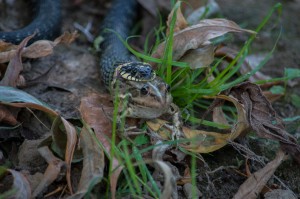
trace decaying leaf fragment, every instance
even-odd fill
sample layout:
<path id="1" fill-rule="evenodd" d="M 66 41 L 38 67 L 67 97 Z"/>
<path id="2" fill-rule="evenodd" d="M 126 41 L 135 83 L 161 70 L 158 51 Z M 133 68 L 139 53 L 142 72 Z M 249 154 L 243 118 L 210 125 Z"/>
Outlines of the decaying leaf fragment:
<path id="1" fill-rule="evenodd" d="M 268 163 L 265 167 L 254 173 L 241 185 L 238 191 L 234 196 L 233 199 L 241 199 L 245 198 L 254 199 L 258 196 L 262 189 L 266 184 L 268 180 L 272 177 L 277 168 L 281 163 L 284 160 L 285 156 L 284 152 L 281 150 L 279 150 L 276 155 L 275 159 Z"/>

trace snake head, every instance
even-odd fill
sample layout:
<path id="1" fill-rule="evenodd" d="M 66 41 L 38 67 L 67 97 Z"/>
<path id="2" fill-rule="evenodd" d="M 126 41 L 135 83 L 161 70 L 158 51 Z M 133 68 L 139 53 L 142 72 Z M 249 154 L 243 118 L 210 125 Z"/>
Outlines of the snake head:
<path id="1" fill-rule="evenodd" d="M 151 119 L 156 118 L 167 112 L 172 102 L 172 97 L 170 93 L 170 88 L 160 77 L 156 76 L 150 65 L 146 63 L 140 62 L 128 62 L 120 65 L 116 68 L 113 80 L 111 86 L 111 91 L 113 95 L 119 97 L 120 101 L 122 105 L 126 104 L 126 107 L 121 107 L 126 110 L 126 116 L 129 117 Z"/>

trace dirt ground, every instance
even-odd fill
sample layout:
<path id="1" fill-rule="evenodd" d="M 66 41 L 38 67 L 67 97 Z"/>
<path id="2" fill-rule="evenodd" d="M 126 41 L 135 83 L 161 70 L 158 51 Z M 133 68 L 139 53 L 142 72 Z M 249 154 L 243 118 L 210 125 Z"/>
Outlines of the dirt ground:
<path id="1" fill-rule="evenodd" d="M 99 74 L 99 58 L 92 48 L 93 44 L 87 41 L 82 33 L 75 42 L 68 46 L 63 45 L 56 47 L 53 55 L 29 62 L 24 63 L 24 75 L 29 84 L 31 80 L 38 78 L 41 83 L 27 86 L 23 90 L 48 104 L 62 115 L 66 119 L 75 120 L 80 118 L 78 109 L 81 97 L 93 92 L 102 93 L 106 92 Z M 282 77 L 286 68 L 300 68 L 300 56 L 298 52 L 300 48 L 300 23 L 299 16 L 300 0 L 287 0 L 282 2 L 282 16 L 276 13 L 258 35 L 249 54 L 262 54 L 267 53 L 273 48 L 280 33 L 281 34 L 274 53 L 262 70 L 266 74 L 272 77 Z M 222 199 L 230 198 L 235 194 L 239 187 L 247 178 L 236 171 L 236 169 L 246 172 L 245 159 L 233 146 L 228 146 L 216 152 L 203 156 L 207 165 L 199 161 L 197 172 L 199 173 L 197 181 L 204 198 L 215 198 Z M 277 2 L 272 0 L 261 1 L 257 0 L 219 0 L 220 15 L 235 22 L 245 28 L 254 30 Z M 63 1 L 63 30 L 74 30 L 74 22 L 86 27 L 89 22 L 92 26 L 91 33 L 95 36 L 108 7 L 109 3 L 103 0 L 95 1 L 70 1 Z M 21 140 L 17 139 L 10 142 L 3 142 L 2 148 L 11 150 L 11 161 L 17 165 L 19 170 L 26 169 L 31 173 L 42 172 L 45 164 L 38 156 L 36 151 L 30 151 L 30 155 L 26 154 L 13 155 L 12 148 L 22 146 L 29 150 L 29 146 L 33 146 L 36 139 L 40 138 L 45 130 L 33 116 L 29 117 L 25 112 L 23 118 L 27 118 L 23 123 L 22 136 L 29 140 L 26 147 Z M 292 190 L 300 199 L 300 167 L 293 160 L 288 160 L 279 167 L 275 174 L 276 176 L 267 185 L 272 188 L 276 187 Z M 300 110 L 291 104 L 291 94 L 300 94 L 300 82 L 298 78 L 292 86 L 288 86 L 286 96 L 273 104 L 279 116 L 283 118 L 288 118 L 300 115 Z M 267 162 L 274 158 L 274 148 L 276 144 L 250 137 L 246 140 L 239 141 L 245 143 L 257 154 L 268 158 Z M 300 120 L 292 123 L 287 123 L 288 132 L 300 139 Z M 238 49 L 246 39 L 244 34 L 236 37 L 231 45 Z M 262 166 L 256 161 L 250 159 L 251 171 L 258 169 Z M 10 19 L 16 23 L 19 19 L 17 7 L 15 11 L 12 6 L 13 17 Z M 207 173 L 208 169 L 214 172 Z M 0 12 L 4 9 L 0 6 Z"/>

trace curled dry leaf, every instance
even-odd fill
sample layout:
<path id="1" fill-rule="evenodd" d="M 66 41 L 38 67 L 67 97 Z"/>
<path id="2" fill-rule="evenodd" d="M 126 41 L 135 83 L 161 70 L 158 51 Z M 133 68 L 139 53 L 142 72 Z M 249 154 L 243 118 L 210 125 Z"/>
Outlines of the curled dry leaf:
<path id="1" fill-rule="evenodd" d="M 214 132 L 210 132 L 201 130 L 191 129 L 184 126 L 183 129 L 184 136 L 189 140 L 189 144 L 179 144 L 184 148 L 190 151 L 200 153 L 209 153 L 219 149 L 223 147 L 229 143 L 227 142 L 233 140 L 243 133 L 249 128 L 249 125 L 246 117 L 246 113 L 242 104 L 240 104 L 236 98 L 224 95 L 218 95 L 217 98 L 229 101 L 233 103 L 236 107 L 238 116 L 237 121 L 232 127 L 230 133 L 225 134 Z M 168 128 L 167 121 L 156 119 L 157 120 L 147 121 L 148 127 L 153 131 L 157 132 L 163 139 L 168 139 L 170 133 L 172 129 Z"/>
<path id="2" fill-rule="evenodd" d="M 157 159 L 155 160 L 146 161 L 147 164 L 154 164 L 156 168 L 160 170 L 163 173 L 164 177 L 164 188 L 162 193 L 160 197 L 160 199 L 171 198 L 176 198 L 177 194 L 176 187 L 176 182 L 174 178 L 174 175 L 172 171 L 171 167 L 164 162 L 160 160 Z"/>
<path id="3" fill-rule="evenodd" d="M 8 194 L 6 196 L 7 198 L 24 199 L 30 199 L 31 197 L 31 188 L 29 183 L 25 176 L 21 173 L 17 171 L 10 169 L 5 169 L 4 171 L 9 173 L 12 175 L 13 179 L 13 184 L 11 188 L 11 189 L 6 192 L 0 194 L 0 198 L 2 195 Z M 3 183 L 7 183 L 8 182 L 4 182 L 5 178 L 1 175 L 1 181 L 0 181 L 3 187 Z M 1 170 L 1 172 L 3 168 L 0 168 Z M 0 173 L 2 174 L 4 173 Z"/>
<path id="4" fill-rule="evenodd" d="M 256 199 L 259 194 L 268 181 L 272 176 L 285 157 L 285 155 L 283 151 L 279 150 L 276 155 L 275 159 L 268 163 L 265 167 L 254 173 L 241 185 L 238 191 L 234 196 L 233 199 L 244 199 L 242 198 Z"/>
<path id="5" fill-rule="evenodd" d="M 174 34 L 173 41 L 173 60 L 180 60 L 187 51 L 205 47 L 206 46 L 212 45 L 210 40 L 223 35 L 229 32 L 245 32 L 255 34 L 255 32 L 250 30 L 240 28 L 237 24 L 231 21 L 224 19 L 206 19 L 200 21 L 197 25 L 193 25 L 182 30 Z M 156 51 L 152 56 L 156 58 L 162 57 L 164 52 L 166 42 L 162 42 L 158 47 Z M 194 66 L 194 68 L 199 68 L 200 66 L 199 64 L 198 66 Z M 210 54 L 206 56 L 211 56 Z"/>
<path id="6" fill-rule="evenodd" d="M 51 148 L 54 151 L 62 157 L 64 156 L 64 157 L 67 167 L 66 180 L 67 178 L 68 187 L 71 193 L 72 193 L 71 179 L 71 165 L 73 158 L 74 152 L 77 145 L 77 135 L 75 127 L 70 123 L 63 118 L 61 117 L 57 117 L 54 121 L 51 128 L 52 139 Z M 61 126 L 65 127 L 63 128 L 65 129 L 61 129 Z"/>
<path id="7" fill-rule="evenodd" d="M 11 60 L 10 61 L 5 73 L 4 76 L 0 82 L 0 85 L 3 86 L 7 86 L 16 87 L 17 83 L 20 73 L 23 69 L 23 67 L 21 59 L 22 53 L 24 52 L 24 48 L 27 44 L 29 40 L 33 37 L 33 35 L 27 37 L 19 44 L 9 60 Z M 1 53 L 0 56 L 1 57 Z"/>
<path id="8" fill-rule="evenodd" d="M 23 50 L 22 57 L 29 58 L 37 58 L 47 56 L 53 53 L 53 48 L 57 45 L 61 43 L 70 44 L 78 35 L 76 31 L 75 32 L 69 33 L 67 32 L 62 35 L 53 41 L 45 40 L 40 40 L 35 42 L 29 46 L 28 46 Z M 4 63 L 7 62 L 12 59 L 16 53 L 17 49 L 17 46 L 4 45 L 2 45 L 2 49 L 0 52 L 0 63 Z M 4 50 L 5 46 L 7 47 L 6 50 L 5 48 Z"/>
<path id="9" fill-rule="evenodd" d="M 104 154 L 102 149 L 94 138 L 88 131 L 84 126 L 80 134 L 80 143 L 83 153 L 83 166 L 79 183 L 78 188 L 76 193 L 67 199 L 83 198 L 85 194 L 89 191 L 89 189 L 95 185 L 100 182 L 103 176 L 103 171 L 105 166 L 104 161 Z"/>
<path id="10" fill-rule="evenodd" d="M 246 117 L 250 126 L 260 137 L 275 140 L 279 142 L 283 150 L 287 152 L 292 155 L 295 160 L 300 164 L 300 147 L 297 143 L 296 139 L 284 129 L 284 126 L 281 119 L 277 115 L 271 104 L 263 94 L 259 86 L 255 84 L 249 82 L 245 82 L 233 87 L 228 94 L 233 96 L 242 104 L 246 111 Z"/>
<path id="11" fill-rule="evenodd" d="M 63 166 L 65 166 L 65 162 L 55 157 L 48 147 L 46 146 L 42 147 L 41 146 L 38 150 L 42 157 L 47 161 L 48 165 L 41 182 L 39 184 L 36 188 L 33 193 L 33 197 L 35 198 L 36 197 L 46 188 L 55 180 L 57 179 L 60 173 Z"/>
<path id="12" fill-rule="evenodd" d="M 230 133 L 224 134 L 214 132 L 210 132 L 185 128 L 183 128 L 186 137 L 192 140 L 190 144 L 188 145 L 183 145 L 183 147 L 191 151 L 202 153 L 207 153 L 212 152 L 221 148 L 226 145 L 229 141 L 233 140 L 246 131 L 249 127 L 249 125 L 247 121 L 246 114 L 243 105 L 239 103 L 239 102 L 236 98 L 229 96 L 224 95 L 220 95 L 216 97 L 219 99 L 223 99 L 229 101 L 233 103 L 237 110 L 237 122 L 232 126 L 231 131 Z"/>

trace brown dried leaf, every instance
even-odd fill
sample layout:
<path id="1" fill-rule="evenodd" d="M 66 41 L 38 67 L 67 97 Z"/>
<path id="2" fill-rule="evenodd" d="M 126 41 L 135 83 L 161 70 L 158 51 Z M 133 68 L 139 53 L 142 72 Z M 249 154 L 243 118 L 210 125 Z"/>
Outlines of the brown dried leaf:
<path id="1" fill-rule="evenodd" d="M 37 197 L 42 191 L 46 188 L 55 180 L 56 180 L 60 173 L 63 166 L 65 166 L 65 162 L 55 157 L 48 147 L 46 146 L 42 147 L 41 146 L 38 150 L 42 157 L 47 161 L 48 165 L 43 177 L 42 180 L 34 191 L 33 194 L 33 198 Z"/>
<path id="2" fill-rule="evenodd" d="M 243 133 L 244 133 L 244 131 L 248 129 L 249 125 L 247 121 L 246 114 L 243 106 L 241 105 L 237 99 L 231 96 L 221 95 L 217 96 L 218 99 L 223 99 L 232 102 L 235 106 L 236 107 L 238 116 L 237 121 L 232 127 L 230 133 L 224 134 L 213 132 L 209 132 L 200 130 L 196 130 L 187 128 L 183 128 L 184 133 L 187 138 L 191 139 L 191 143 L 188 145 L 183 145 L 183 147 L 190 151 L 202 153 L 207 153 L 212 152 L 221 148 L 226 145 L 228 141 L 233 140 Z"/>
<path id="3" fill-rule="evenodd" d="M 84 158 L 83 159 L 83 168 L 81 174 L 80 180 L 77 191 L 75 194 L 67 198 L 72 199 L 79 198 L 83 198 L 84 196 L 88 191 L 91 187 L 100 182 L 103 176 L 103 171 L 105 166 L 104 159 L 104 154 L 102 149 L 88 131 L 84 126 L 80 134 L 80 143 L 83 153 Z"/>
<path id="4" fill-rule="evenodd" d="M 27 37 L 18 45 L 16 50 L 12 57 L 11 58 L 8 66 L 4 75 L 4 76 L 0 82 L 0 85 L 3 86 L 7 86 L 16 87 L 19 75 L 20 75 L 20 73 L 23 69 L 22 61 L 21 58 L 24 48 L 29 40 L 33 37 L 33 35 Z"/>
<path id="5" fill-rule="evenodd" d="M 283 151 L 279 150 L 276 155 L 275 159 L 268 163 L 265 167 L 254 173 L 241 185 L 238 191 L 234 196 L 233 199 L 241 199 L 245 198 L 250 199 L 256 199 L 259 194 L 268 181 L 272 176 L 285 157 L 285 155 Z"/>
<path id="6" fill-rule="evenodd" d="M 181 57 L 179 61 L 188 63 L 191 69 L 193 69 L 209 67 L 209 65 L 213 62 L 214 58 L 214 51 L 215 47 L 212 45 L 208 45 L 201 48 L 196 49 L 192 50 L 189 50 Z"/>
<path id="7" fill-rule="evenodd" d="M 72 32 L 73 33 L 66 32 L 62 35 L 53 41 L 45 40 L 40 40 L 35 42 L 29 46 L 28 46 L 23 50 L 22 57 L 29 58 L 37 58 L 47 56 L 53 53 L 53 48 L 57 45 L 61 43 L 68 44 L 74 41 L 78 35 L 76 31 Z M 12 46 L 6 45 L 7 49 L 3 49 L 7 51 L 0 51 L 0 63 L 4 63 L 7 62 L 12 59 L 12 58 L 15 54 L 17 50 L 16 47 L 12 48 Z"/>
<path id="8" fill-rule="evenodd" d="M 227 119 L 226 121 L 225 115 L 221 107 L 215 107 L 213 110 L 213 118 L 212 116 L 213 122 L 214 122 L 222 124 L 229 125 Z"/>
<path id="9" fill-rule="evenodd" d="M 256 34 L 253 31 L 245 29 L 240 28 L 237 24 L 231 21 L 224 19 L 206 19 L 199 22 L 199 24 L 191 26 L 180 31 L 174 34 L 173 41 L 173 60 L 179 60 L 187 51 L 195 49 L 202 48 L 211 44 L 210 40 L 217 37 L 221 36 L 229 32 L 247 32 L 252 34 Z M 152 56 L 156 58 L 162 57 L 164 52 L 166 42 L 162 42 L 158 47 L 156 51 Z"/>
<path id="10" fill-rule="evenodd" d="M 64 126 L 66 135 L 67 135 L 67 141 L 65 155 L 65 161 L 67 165 L 67 170 L 66 177 L 69 190 L 71 193 L 71 194 L 73 193 L 72 189 L 71 180 L 71 165 L 74 153 L 77 143 L 77 135 L 75 127 L 73 125 L 63 118 L 61 118 L 61 120 Z"/>
<path id="11" fill-rule="evenodd" d="M 238 116 L 236 124 L 232 126 L 230 133 L 225 134 L 214 132 L 210 132 L 201 130 L 191 129 L 183 126 L 183 132 L 186 138 L 191 140 L 189 144 L 181 144 L 182 147 L 190 151 L 200 153 L 209 153 L 219 149 L 225 146 L 229 142 L 227 141 L 233 140 L 243 133 L 248 129 L 249 125 L 247 120 L 245 111 L 243 105 L 239 103 L 237 99 L 231 96 L 219 95 L 217 98 L 225 100 L 232 102 L 235 106 L 237 110 Z M 172 130 L 167 127 L 167 121 L 156 119 L 157 120 L 147 121 L 147 125 L 152 131 L 156 132 L 164 139 L 168 139 L 170 134 L 171 134 Z"/>
<path id="12" fill-rule="evenodd" d="M 4 123 L 14 126 L 18 124 L 18 122 L 16 118 L 16 114 L 15 116 L 9 109 L 4 106 L 0 104 L 0 122 L 3 123 Z"/>
<path id="13" fill-rule="evenodd" d="M 79 35 L 77 31 L 72 31 L 74 32 L 65 32 L 60 36 L 54 40 L 55 47 L 58 44 L 62 43 L 63 44 L 69 44 L 73 42 Z"/>
<path id="14" fill-rule="evenodd" d="M 168 17 L 167 23 L 167 27 L 166 34 L 169 35 L 170 30 L 170 26 L 175 10 L 176 12 L 176 20 L 174 29 L 174 33 L 179 31 L 189 26 L 188 25 L 188 24 L 183 15 L 181 11 L 181 7 L 175 5 Z M 180 1 L 176 3 L 178 4 L 182 3 L 180 2 Z"/>
<path id="15" fill-rule="evenodd" d="M 106 153 L 106 154 L 110 154 L 111 148 L 111 141 L 110 143 L 111 138 L 112 124 L 111 119 L 113 108 L 113 106 L 110 95 L 103 95 L 91 94 L 90 96 L 82 98 L 80 106 L 80 112 L 84 121 L 94 130 L 95 134 L 98 139 L 102 144 Z M 112 169 L 115 171 L 111 175 L 110 181 L 110 185 L 111 197 L 114 199 L 115 197 L 118 178 L 123 168 L 115 157 L 108 157 L 112 159 Z"/>
<path id="16" fill-rule="evenodd" d="M 261 137 L 279 141 L 283 150 L 287 152 L 293 156 L 296 161 L 300 164 L 300 146 L 298 145 L 296 140 L 291 134 L 287 133 L 282 122 L 281 118 L 278 117 L 275 111 L 270 103 L 263 94 L 259 86 L 255 84 L 249 82 L 245 82 L 233 87 L 230 91 L 230 95 L 234 96 L 244 107 L 246 111 L 247 119 L 252 129 Z"/>
<path id="17" fill-rule="evenodd" d="M 99 140 L 104 146 L 108 153 L 110 150 L 110 140 L 106 140 L 111 138 L 112 124 L 111 120 L 112 116 L 113 105 L 111 100 L 111 96 L 107 94 L 103 95 L 92 94 L 88 96 L 81 99 L 80 110 L 81 115 L 83 119 L 95 132 L 96 136 Z"/>

